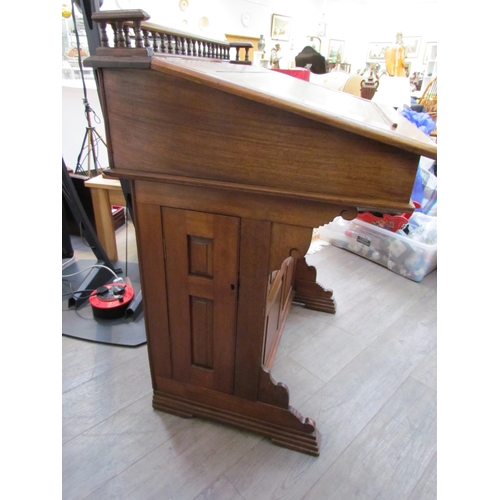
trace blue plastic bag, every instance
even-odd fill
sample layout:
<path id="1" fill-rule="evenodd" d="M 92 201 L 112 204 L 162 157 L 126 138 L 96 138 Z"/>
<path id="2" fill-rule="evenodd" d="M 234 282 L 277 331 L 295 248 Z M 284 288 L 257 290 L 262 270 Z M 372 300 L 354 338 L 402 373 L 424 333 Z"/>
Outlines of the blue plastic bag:
<path id="1" fill-rule="evenodd" d="M 413 110 L 408 106 L 404 105 L 402 109 L 400 109 L 400 113 L 411 122 L 414 124 L 428 136 L 435 128 L 436 124 L 429 114 L 422 112 L 417 112 Z"/>
<path id="2" fill-rule="evenodd" d="M 433 172 L 433 166 L 434 162 L 432 159 L 421 157 L 418 168 L 411 196 L 412 201 L 419 203 L 420 207 L 414 211 L 434 216 L 437 215 L 437 177 Z"/>

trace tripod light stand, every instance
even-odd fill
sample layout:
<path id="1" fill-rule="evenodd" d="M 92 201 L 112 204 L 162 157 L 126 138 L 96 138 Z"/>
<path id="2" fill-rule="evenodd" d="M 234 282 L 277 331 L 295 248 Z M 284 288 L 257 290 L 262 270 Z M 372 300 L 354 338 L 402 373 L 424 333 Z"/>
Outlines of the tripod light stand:
<path id="1" fill-rule="evenodd" d="M 83 163 L 87 158 L 87 169 L 86 173 L 90 177 L 99 173 L 99 164 L 97 152 L 97 146 L 100 141 L 107 147 L 107 146 L 104 140 L 92 124 L 92 120 L 91 115 L 93 111 L 88 102 L 85 87 L 84 85 L 84 103 L 87 125 L 82 144 L 77 160 L 77 163 L 75 173 L 83 173 L 84 171 Z"/>
<path id="2" fill-rule="evenodd" d="M 96 116 L 88 101 L 87 92 L 83 70 L 78 30 L 75 13 L 75 1 L 72 0 L 72 17 L 75 29 L 78 61 L 83 88 L 84 97 L 83 100 L 87 125 L 82 144 L 77 160 L 77 164 L 75 169 L 75 173 L 80 174 L 86 173 L 90 177 L 97 175 L 99 172 L 99 163 L 97 149 L 98 144 L 101 142 L 107 147 L 106 143 L 92 124 L 92 114 Z M 83 164 L 87 159 L 87 169 L 85 170 Z"/>

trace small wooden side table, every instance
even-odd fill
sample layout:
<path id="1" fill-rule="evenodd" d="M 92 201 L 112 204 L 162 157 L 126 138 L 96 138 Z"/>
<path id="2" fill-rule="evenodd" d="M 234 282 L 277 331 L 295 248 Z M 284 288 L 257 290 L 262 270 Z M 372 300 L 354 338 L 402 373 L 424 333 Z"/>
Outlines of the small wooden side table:
<path id="1" fill-rule="evenodd" d="M 116 243 L 115 233 L 111 208 L 113 205 L 122 206 L 126 206 L 126 203 L 119 180 L 104 178 L 100 175 L 85 181 L 85 186 L 91 189 L 92 200 L 96 225 L 96 229 L 99 240 L 110 260 L 114 261 L 118 260 L 118 253 Z"/>

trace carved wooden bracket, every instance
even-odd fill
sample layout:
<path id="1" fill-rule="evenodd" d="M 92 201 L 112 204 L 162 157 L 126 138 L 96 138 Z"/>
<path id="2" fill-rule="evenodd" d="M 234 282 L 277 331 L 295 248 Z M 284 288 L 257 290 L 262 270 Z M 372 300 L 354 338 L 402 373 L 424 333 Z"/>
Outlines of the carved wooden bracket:
<path id="1" fill-rule="evenodd" d="M 275 223 L 272 224 L 271 245 L 269 264 L 269 273 L 281 268 L 283 261 L 290 256 L 296 259 L 304 257 L 310 245 L 312 236 L 312 228 Z"/>
<path id="2" fill-rule="evenodd" d="M 267 369 L 261 367 L 259 382 L 259 392 L 258 397 L 259 401 L 286 409 L 289 409 L 289 392 L 287 386 L 279 381 L 279 383 L 275 382 L 270 373 Z"/>
<path id="3" fill-rule="evenodd" d="M 333 291 L 325 288 L 316 281 L 317 277 L 317 273 L 316 268 L 307 264 L 305 259 L 301 258 L 297 263 L 295 274 L 294 289 L 295 289 L 294 302 L 300 303 L 304 304 L 306 308 L 333 314 L 336 312 L 336 303 L 333 297 Z"/>

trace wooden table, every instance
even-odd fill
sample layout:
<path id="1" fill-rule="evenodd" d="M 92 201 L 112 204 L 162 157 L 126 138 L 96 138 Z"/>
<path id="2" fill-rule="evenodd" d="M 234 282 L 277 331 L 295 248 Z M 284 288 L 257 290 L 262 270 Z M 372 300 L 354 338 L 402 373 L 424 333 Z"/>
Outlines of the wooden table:
<path id="1" fill-rule="evenodd" d="M 100 175 L 85 181 L 85 186 L 91 189 L 92 200 L 94 211 L 96 225 L 96 229 L 99 240 L 110 260 L 114 261 L 118 260 L 118 253 L 116 243 L 115 232 L 111 210 L 112 205 L 121 206 L 126 206 L 126 202 L 122 190 L 120 181 L 115 179 L 107 179 Z"/>

